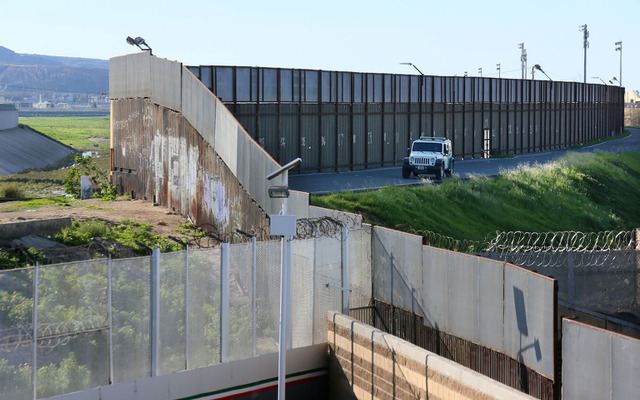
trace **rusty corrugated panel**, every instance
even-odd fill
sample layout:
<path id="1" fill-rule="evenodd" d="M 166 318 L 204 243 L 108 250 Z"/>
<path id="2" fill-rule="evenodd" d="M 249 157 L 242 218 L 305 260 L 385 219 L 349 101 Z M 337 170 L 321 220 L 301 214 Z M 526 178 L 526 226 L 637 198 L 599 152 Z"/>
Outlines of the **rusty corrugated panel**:
<path id="1" fill-rule="evenodd" d="M 181 114 L 152 103 L 147 99 L 122 99 L 113 101 L 112 114 L 114 143 L 112 180 L 120 193 L 128 193 L 133 197 L 153 201 L 191 218 L 197 225 L 228 242 L 233 242 L 240 238 L 236 233 L 238 229 L 264 239 L 268 238 L 268 222 L 266 214 L 240 185 L 237 179 L 212 148 Z"/>

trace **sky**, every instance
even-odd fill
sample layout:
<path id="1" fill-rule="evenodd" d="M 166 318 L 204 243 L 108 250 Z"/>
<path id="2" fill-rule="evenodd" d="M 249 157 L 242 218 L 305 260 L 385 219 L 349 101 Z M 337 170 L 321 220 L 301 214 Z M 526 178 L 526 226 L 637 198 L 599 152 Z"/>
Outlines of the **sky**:
<path id="1" fill-rule="evenodd" d="M 143 1 L 30 0 L 5 2 L 0 30 L 0 45 L 19 53 L 106 59 L 139 51 L 125 42 L 127 36 L 143 37 L 158 57 L 179 61 L 187 65 L 236 65 L 385 73 L 417 74 L 416 69 L 399 63 L 412 62 L 426 75 L 455 76 L 479 76 L 498 77 L 497 63 L 502 78 L 522 78 L 519 43 L 524 43 L 528 60 L 527 78 L 531 79 L 531 68 L 537 63 L 553 80 L 582 82 L 584 78 L 583 33 L 578 28 L 586 23 L 589 33 L 587 55 L 587 83 L 601 83 L 620 78 L 620 52 L 615 50 L 617 41 L 622 41 L 622 82 L 627 91 L 640 90 L 640 0 L 535 0 L 435 1 L 325 0 L 321 1 L 255 0 L 165 0 Z M 536 70 L 535 79 L 548 79 Z"/>

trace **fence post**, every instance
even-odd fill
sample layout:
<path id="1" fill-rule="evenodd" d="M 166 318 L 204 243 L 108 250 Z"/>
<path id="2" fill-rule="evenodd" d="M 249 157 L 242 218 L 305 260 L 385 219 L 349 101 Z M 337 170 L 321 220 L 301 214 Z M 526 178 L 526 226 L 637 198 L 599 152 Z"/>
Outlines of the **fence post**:
<path id="1" fill-rule="evenodd" d="M 313 262 L 312 269 L 313 267 L 312 298 L 312 344 L 315 344 L 315 334 L 316 328 L 315 324 L 316 320 L 316 308 L 317 304 L 316 299 L 317 295 L 316 291 L 317 281 L 317 257 L 318 235 L 319 235 L 317 227 L 313 225 L 314 237 Z"/>
<path id="2" fill-rule="evenodd" d="M 189 314 L 190 312 L 189 301 L 189 246 L 187 243 L 185 246 L 185 258 L 184 293 L 185 311 L 184 319 L 185 329 L 184 333 L 185 337 L 185 370 L 189 370 L 189 350 L 190 352 L 189 343 L 190 334 Z"/>
<path id="3" fill-rule="evenodd" d="M 160 249 L 156 248 L 152 250 L 150 270 L 150 335 L 151 357 L 151 376 L 154 377 L 159 375 L 159 340 L 160 326 L 159 322 L 160 302 L 160 280 L 159 261 Z"/>
<path id="4" fill-rule="evenodd" d="M 221 363 L 228 362 L 229 326 L 229 253 L 230 247 L 229 243 L 222 243 L 221 252 L 221 279 L 220 302 L 220 351 Z"/>
<path id="5" fill-rule="evenodd" d="M 570 305 L 574 305 L 575 301 L 575 286 L 574 255 L 572 251 L 567 252 L 568 279 L 568 299 Z"/>
<path id="6" fill-rule="evenodd" d="M 256 357 L 256 299 L 256 294 L 257 286 L 256 282 L 257 274 L 257 260 L 256 237 L 252 235 L 252 340 L 253 356 Z"/>
<path id="7" fill-rule="evenodd" d="M 113 334 L 112 301 L 112 261 L 111 254 L 108 254 L 107 277 L 107 290 L 108 332 L 108 346 L 109 368 L 109 384 L 114 384 L 113 353 Z"/>
<path id="8" fill-rule="evenodd" d="M 38 303 L 39 299 L 38 292 L 39 268 L 37 260 L 35 263 L 33 281 L 33 315 L 32 320 L 33 324 L 32 329 L 32 396 L 33 400 L 37 400 L 37 391 L 36 387 L 37 383 L 37 337 L 38 315 Z"/>
<path id="9" fill-rule="evenodd" d="M 342 262 L 342 314 L 349 316 L 349 294 L 350 296 L 349 288 L 348 269 L 349 271 L 348 258 L 348 230 L 347 226 L 343 225 L 342 230 L 341 244 Z"/>

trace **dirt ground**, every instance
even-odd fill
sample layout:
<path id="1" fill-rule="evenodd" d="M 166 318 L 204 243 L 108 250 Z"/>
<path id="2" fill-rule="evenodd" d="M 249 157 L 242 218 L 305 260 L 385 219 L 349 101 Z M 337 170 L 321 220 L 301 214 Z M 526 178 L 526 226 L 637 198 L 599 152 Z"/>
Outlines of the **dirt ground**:
<path id="1" fill-rule="evenodd" d="M 56 218 L 68 216 L 74 221 L 102 220 L 113 226 L 122 220 L 127 219 L 137 222 L 150 224 L 152 233 L 164 236 L 171 235 L 178 238 L 183 237 L 174 230 L 180 229 L 180 225 L 189 221 L 187 218 L 162 206 L 154 206 L 152 202 L 140 200 L 133 200 L 121 199 L 117 201 L 107 202 L 95 199 L 72 201 L 70 206 L 57 206 L 28 209 L 18 209 L 15 202 L 0 203 L 0 224 L 30 220 Z"/>

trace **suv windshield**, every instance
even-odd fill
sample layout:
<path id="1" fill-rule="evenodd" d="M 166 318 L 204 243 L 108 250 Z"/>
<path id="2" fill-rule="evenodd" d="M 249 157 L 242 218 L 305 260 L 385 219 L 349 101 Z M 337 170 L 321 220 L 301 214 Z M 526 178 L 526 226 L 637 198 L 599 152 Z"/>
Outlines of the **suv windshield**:
<path id="1" fill-rule="evenodd" d="M 418 142 L 414 142 L 412 151 L 431 152 L 437 152 L 441 153 L 442 151 L 442 144 L 440 143 Z"/>

